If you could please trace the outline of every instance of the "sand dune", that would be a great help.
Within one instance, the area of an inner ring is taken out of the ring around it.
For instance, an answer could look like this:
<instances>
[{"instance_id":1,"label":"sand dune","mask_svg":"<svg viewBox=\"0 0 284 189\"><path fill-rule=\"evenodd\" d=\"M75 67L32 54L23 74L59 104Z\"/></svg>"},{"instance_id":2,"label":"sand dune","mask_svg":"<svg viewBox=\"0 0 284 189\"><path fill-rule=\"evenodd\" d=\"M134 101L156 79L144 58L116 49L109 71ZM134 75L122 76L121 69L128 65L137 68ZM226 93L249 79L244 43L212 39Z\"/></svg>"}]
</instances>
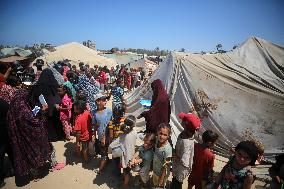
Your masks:
<instances>
[{"instance_id":1,"label":"sand dune","mask_svg":"<svg viewBox=\"0 0 284 189\"><path fill-rule=\"evenodd\" d=\"M66 44L56 47L56 51L50 53L38 58L42 58L45 62L58 61L66 59L71 60L71 63L76 65L80 62L85 62L83 63L88 64L92 67L95 65L103 66L114 67L118 64L116 62L114 59L108 58L98 55L98 52L83 45L79 43L75 42L71 42L71 43Z\"/></svg>"}]
</instances>

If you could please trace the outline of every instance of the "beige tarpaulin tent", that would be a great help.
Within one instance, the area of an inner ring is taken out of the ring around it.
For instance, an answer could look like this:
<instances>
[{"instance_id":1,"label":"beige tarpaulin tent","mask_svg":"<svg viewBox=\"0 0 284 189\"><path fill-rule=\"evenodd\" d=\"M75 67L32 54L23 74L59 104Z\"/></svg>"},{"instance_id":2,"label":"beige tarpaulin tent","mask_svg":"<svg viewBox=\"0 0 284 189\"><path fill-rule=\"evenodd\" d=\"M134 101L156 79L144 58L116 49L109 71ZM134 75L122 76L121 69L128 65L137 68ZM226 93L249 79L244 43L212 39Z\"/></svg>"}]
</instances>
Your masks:
<instances>
[{"instance_id":1,"label":"beige tarpaulin tent","mask_svg":"<svg viewBox=\"0 0 284 189\"><path fill-rule=\"evenodd\" d=\"M200 134L206 129L211 129L218 133L221 137L215 150L221 155L226 156L228 149L235 145L240 141L250 137L254 137L263 143L265 147L265 157L268 158L275 154L284 152L284 48L258 38L250 38L243 44L231 52L220 54L212 54L206 55L186 53L171 53L163 63L162 62L148 82L138 88L126 97L128 106L128 112L137 116L145 109L138 103L141 98L151 99L152 94L150 86L150 82L158 78L163 81L170 97L171 103L171 124L173 128L172 140L174 144L176 139L182 128L176 115L181 111L190 112L194 106L202 120L202 128L199 132ZM137 126L144 126L146 123L139 121Z\"/></svg>"}]
</instances>

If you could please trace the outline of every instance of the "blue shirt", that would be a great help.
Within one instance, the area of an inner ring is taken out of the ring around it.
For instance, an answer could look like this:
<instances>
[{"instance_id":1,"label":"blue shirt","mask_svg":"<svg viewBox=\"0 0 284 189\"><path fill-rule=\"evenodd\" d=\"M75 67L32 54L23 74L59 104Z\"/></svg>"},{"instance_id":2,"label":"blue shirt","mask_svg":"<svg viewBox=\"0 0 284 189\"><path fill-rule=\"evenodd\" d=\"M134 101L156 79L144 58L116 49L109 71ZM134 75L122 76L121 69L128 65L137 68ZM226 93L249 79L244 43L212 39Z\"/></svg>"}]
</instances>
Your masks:
<instances>
[{"instance_id":1,"label":"blue shirt","mask_svg":"<svg viewBox=\"0 0 284 189\"><path fill-rule=\"evenodd\" d=\"M101 141L106 134L107 128L109 127L107 127L112 117L112 111L108 108L107 108L102 111L97 111L94 115L93 124L96 124L97 126L97 132L99 141Z\"/></svg>"},{"instance_id":2,"label":"blue shirt","mask_svg":"<svg viewBox=\"0 0 284 189\"><path fill-rule=\"evenodd\" d=\"M153 160L153 155L154 153L153 148L151 148L147 150L145 150L143 145L141 146L140 146L138 150L139 152L139 156L142 160L142 167L145 167L150 168L152 160Z\"/></svg>"}]
</instances>

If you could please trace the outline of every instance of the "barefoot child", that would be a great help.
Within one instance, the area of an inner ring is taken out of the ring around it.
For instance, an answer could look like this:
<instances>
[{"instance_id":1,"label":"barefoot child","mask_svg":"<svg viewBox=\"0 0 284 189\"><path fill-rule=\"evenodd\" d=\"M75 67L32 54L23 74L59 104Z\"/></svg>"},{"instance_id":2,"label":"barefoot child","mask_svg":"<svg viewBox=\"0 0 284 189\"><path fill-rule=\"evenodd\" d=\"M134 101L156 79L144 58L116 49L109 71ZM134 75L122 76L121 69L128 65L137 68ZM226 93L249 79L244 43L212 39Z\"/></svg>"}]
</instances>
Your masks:
<instances>
[{"instance_id":1,"label":"barefoot child","mask_svg":"<svg viewBox=\"0 0 284 189\"><path fill-rule=\"evenodd\" d=\"M71 91L67 86L63 85L58 88L58 92L60 96L62 99L60 104L55 106L58 111L60 111L60 120L61 120L65 135L67 141L70 141L71 139L70 134L72 130L71 122L71 118L72 114L71 115L72 103L72 95Z\"/></svg>"},{"instance_id":2,"label":"barefoot child","mask_svg":"<svg viewBox=\"0 0 284 189\"><path fill-rule=\"evenodd\" d=\"M171 129L169 124L167 123L162 123L158 126L157 135L158 135L157 142L155 146L155 149L153 161L153 183L155 187L157 187L164 188L170 173L170 165L172 157L172 148L168 140L171 134Z\"/></svg>"},{"instance_id":3,"label":"barefoot child","mask_svg":"<svg viewBox=\"0 0 284 189\"><path fill-rule=\"evenodd\" d=\"M222 189L237 188L250 189L252 185L254 180L254 176L252 170L251 171L251 166L255 165L255 163L258 157L258 149L253 142L249 141L242 141L236 146L235 150L235 154L234 156L230 158L229 162L225 165L220 173L216 179L216 187L221 187Z\"/></svg>"},{"instance_id":4,"label":"barefoot child","mask_svg":"<svg viewBox=\"0 0 284 189\"><path fill-rule=\"evenodd\" d=\"M85 161L88 161L89 160L89 156L88 149L89 142L92 138L91 120L91 116L90 112L86 110L86 102L84 101L80 101L80 100L74 103L74 112L78 113L75 121L74 131L76 131L76 149L78 154L83 153L83 157Z\"/></svg>"},{"instance_id":5,"label":"barefoot child","mask_svg":"<svg viewBox=\"0 0 284 189\"><path fill-rule=\"evenodd\" d=\"M215 158L213 152L209 150L215 145L215 144L218 139L218 134L215 133L210 130L206 130L202 135L202 139L203 143L201 144L198 143L194 145L194 156L193 161L192 170L188 179L188 188L191 189L194 185L196 189L200 189L205 188L207 184L212 182L213 174L214 160Z\"/></svg>"},{"instance_id":6,"label":"barefoot child","mask_svg":"<svg viewBox=\"0 0 284 189\"><path fill-rule=\"evenodd\" d=\"M144 138L144 144L141 146L140 146L138 150L134 155L130 163L129 162L129 167L136 167L134 166L139 165L141 166L141 170L139 172L140 177L142 181L142 187L144 188L148 188L149 186L149 182L148 184L149 179L149 175L154 153L153 148L155 144L156 140L156 138L155 134L151 133L147 133Z\"/></svg>"},{"instance_id":7,"label":"barefoot child","mask_svg":"<svg viewBox=\"0 0 284 189\"><path fill-rule=\"evenodd\" d=\"M194 135L196 131L200 128L201 123L200 119L194 114L190 113L187 114L182 112L178 115L182 120L181 126L182 125L184 129L180 134L179 134L173 155L173 176L171 189L182 189L183 180L189 175L192 169L193 158L194 154Z\"/></svg>"}]
</instances>

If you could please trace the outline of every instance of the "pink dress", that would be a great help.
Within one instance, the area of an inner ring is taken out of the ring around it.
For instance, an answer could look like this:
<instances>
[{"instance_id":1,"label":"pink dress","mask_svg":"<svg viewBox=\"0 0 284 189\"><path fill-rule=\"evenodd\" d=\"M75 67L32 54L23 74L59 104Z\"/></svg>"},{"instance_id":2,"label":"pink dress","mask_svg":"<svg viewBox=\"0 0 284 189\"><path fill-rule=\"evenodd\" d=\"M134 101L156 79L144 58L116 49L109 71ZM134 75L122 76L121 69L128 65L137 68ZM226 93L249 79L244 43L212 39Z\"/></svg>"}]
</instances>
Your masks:
<instances>
[{"instance_id":1,"label":"pink dress","mask_svg":"<svg viewBox=\"0 0 284 189\"><path fill-rule=\"evenodd\" d=\"M71 114L72 101L71 99L66 93L62 99L60 106L62 106L64 108L68 107L69 105L70 109L71 110L61 110L60 113L60 119L62 123L65 134L67 139L69 140L70 138L70 132L72 131L71 122L70 124Z\"/></svg>"},{"instance_id":2,"label":"pink dress","mask_svg":"<svg viewBox=\"0 0 284 189\"><path fill-rule=\"evenodd\" d=\"M60 107L61 105L64 109L65 108L68 106L70 107L70 110L61 110L60 113L60 120L70 120L71 116L71 112L72 102L71 98L66 94L65 94L61 101Z\"/></svg>"}]
</instances>

